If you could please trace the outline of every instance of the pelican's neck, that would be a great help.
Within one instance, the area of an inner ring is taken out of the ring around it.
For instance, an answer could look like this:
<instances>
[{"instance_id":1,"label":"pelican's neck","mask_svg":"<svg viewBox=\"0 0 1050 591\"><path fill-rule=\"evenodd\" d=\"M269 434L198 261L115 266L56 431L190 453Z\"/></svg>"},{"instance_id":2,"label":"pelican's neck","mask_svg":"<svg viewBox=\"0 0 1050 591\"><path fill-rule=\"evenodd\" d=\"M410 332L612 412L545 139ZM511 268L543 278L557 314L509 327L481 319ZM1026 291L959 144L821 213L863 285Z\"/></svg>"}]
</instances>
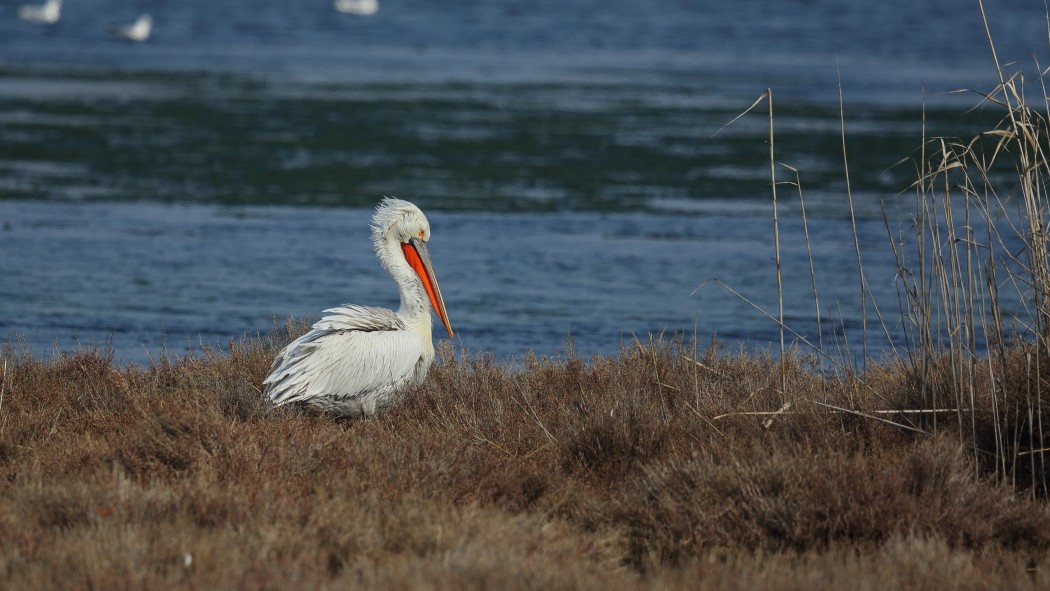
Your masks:
<instances>
[{"instance_id":1,"label":"pelican's neck","mask_svg":"<svg viewBox=\"0 0 1050 591\"><path fill-rule=\"evenodd\" d=\"M429 299L422 282L405 259L404 253L400 242L391 236L384 236L374 244L381 265L387 272L398 286L401 302L397 313L410 328L429 338L432 325Z\"/></svg>"}]
</instances>

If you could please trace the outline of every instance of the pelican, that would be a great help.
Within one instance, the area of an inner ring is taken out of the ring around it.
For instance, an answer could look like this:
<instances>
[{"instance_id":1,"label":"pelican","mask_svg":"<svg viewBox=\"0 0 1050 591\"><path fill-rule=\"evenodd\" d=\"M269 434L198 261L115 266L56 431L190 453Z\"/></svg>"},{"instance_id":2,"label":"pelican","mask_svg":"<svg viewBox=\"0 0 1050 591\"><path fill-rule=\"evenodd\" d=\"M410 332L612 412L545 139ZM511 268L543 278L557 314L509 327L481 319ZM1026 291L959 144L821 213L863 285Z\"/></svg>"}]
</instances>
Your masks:
<instances>
[{"instance_id":1,"label":"pelican","mask_svg":"<svg viewBox=\"0 0 1050 591\"><path fill-rule=\"evenodd\" d=\"M153 23L151 15L143 14L131 25L118 27L113 30L113 34L118 37L132 41L139 42L147 41L150 36Z\"/></svg>"},{"instance_id":2,"label":"pelican","mask_svg":"<svg viewBox=\"0 0 1050 591\"><path fill-rule=\"evenodd\" d=\"M333 0L333 5L336 10L340 12L352 14L360 16L372 16L378 11L379 7L378 0Z\"/></svg>"},{"instance_id":3,"label":"pelican","mask_svg":"<svg viewBox=\"0 0 1050 591\"><path fill-rule=\"evenodd\" d=\"M23 5L18 8L18 16L22 19L30 22L46 24L54 24L59 20L61 11L62 0L47 0L43 5Z\"/></svg>"},{"instance_id":4,"label":"pelican","mask_svg":"<svg viewBox=\"0 0 1050 591\"><path fill-rule=\"evenodd\" d=\"M395 404L405 388L422 382L435 356L431 333L431 305L451 338L453 333L426 245L431 233L429 222L420 209L407 201L388 197L379 202L371 222L372 243L382 267L398 285L401 303L398 311L349 304L325 310L326 315L307 333L291 343L277 355L264 382L264 394L275 407L297 402L338 416L368 417Z\"/></svg>"}]
</instances>

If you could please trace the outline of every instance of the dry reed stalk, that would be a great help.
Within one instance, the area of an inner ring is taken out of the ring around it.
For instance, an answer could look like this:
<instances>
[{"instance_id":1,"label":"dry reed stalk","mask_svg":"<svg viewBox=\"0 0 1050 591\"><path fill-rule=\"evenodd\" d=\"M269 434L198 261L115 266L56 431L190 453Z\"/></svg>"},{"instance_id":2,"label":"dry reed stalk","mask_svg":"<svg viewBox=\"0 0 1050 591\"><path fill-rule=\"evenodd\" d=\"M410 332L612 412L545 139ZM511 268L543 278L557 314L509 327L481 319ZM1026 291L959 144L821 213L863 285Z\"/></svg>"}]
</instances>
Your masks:
<instances>
[{"instance_id":1,"label":"dry reed stalk","mask_svg":"<svg viewBox=\"0 0 1050 591\"><path fill-rule=\"evenodd\" d=\"M1045 429L1042 407L1044 393L1042 365L1047 355L1047 335L1050 328L1050 264L1046 231L1048 202L1045 187L1050 174L1047 153L1050 107L1041 75L1043 116L1027 103L1023 72L1008 74L1000 64L982 1L978 2L998 81L994 91L982 95L982 101L1002 109L1004 114L995 127L966 140L927 136L925 103L915 191L914 246L915 266L891 237L903 301L900 309L910 329L908 359L922 407L949 405L958 408L954 428L971 449L975 471L985 464L993 469L997 479L1018 488L1047 492L1046 466L1042 454ZM1012 168L1014 185L1000 192L1006 166ZM933 434L946 427L935 416L930 425ZM1018 195L1017 213L1003 195ZM1024 352L1023 364L1016 353Z\"/></svg>"},{"instance_id":2,"label":"dry reed stalk","mask_svg":"<svg viewBox=\"0 0 1050 591\"><path fill-rule=\"evenodd\" d=\"M1031 278L1033 282L1035 303L1037 312L1037 335L1043 351L1047 352L1047 332L1050 328L1050 264L1047 251L1048 240L1043 221L1045 205L1042 192L1044 180L1040 175L1050 171L1040 138L1046 131L1045 125L1041 126L1037 114L1026 106L1023 89L1018 91L1017 78L1013 77L1007 80L1000 64L982 0L978 0L980 10L989 46L999 79L1002 102L1006 105L1012 136L1004 136L1003 141L1010 139L1016 142L1021 178L1021 189L1028 226L1029 249ZM1023 75L1018 78L1023 85Z\"/></svg>"},{"instance_id":3,"label":"dry reed stalk","mask_svg":"<svg viewBox=\"0 0 1050 591\"><path fill-rule=\"evenodd\" d=\"M795 180L792 184L797 188L800 206L800 211L810 275L813 297L817 336L817 349L822 353L818 355L820 373L822 380L827 378L825 369L824 348L819 295L816 278L814 261L809 232L809 228L804 198L799 171L793 167L783 163L780 164L795 174Z\"/></svg>"},{"instance_id":4,"label":"dry reed stalk","mask_svg":"<svg viewBox=\"0 0 1050 591\"><path fill-rule=\"evenodd\" d=\"M840 131L841 144L846 192L852 227L859 277L862 326L862 359L861 368L865 366L869 357L868 352L867 317L867 285L864 275L859 243L859 239L849 173L844 116L844 108L841 75L837 68L838 80L838 96Z\"/></svg>"},{"instance_id":5,"label":"dry reed stalk","mask_svg":"<svg viewBox=\"0 0 1050 591\"><path fill-rule=\"evenodd\" d=\"M777 185L774 146L774 113L772 89L767 88L765 92L768 109L769 143L769 159L773 213L773 221L776 279L777 287L779 320L781 385L781 395L787 398L787 383L786 370L784 316L783 289L781 267L779 224L776 189Z\"/></svg>"}]
</instances>

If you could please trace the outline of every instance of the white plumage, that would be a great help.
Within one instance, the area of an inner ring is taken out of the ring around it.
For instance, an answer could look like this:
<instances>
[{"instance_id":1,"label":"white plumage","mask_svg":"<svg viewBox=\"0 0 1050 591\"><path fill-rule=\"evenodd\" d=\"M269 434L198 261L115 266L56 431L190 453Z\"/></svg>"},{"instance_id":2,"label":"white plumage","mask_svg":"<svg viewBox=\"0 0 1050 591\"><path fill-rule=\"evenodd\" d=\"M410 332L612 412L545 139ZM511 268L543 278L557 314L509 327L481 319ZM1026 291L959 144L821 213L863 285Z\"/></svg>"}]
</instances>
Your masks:
<instances>
[{"instance_id":1,"label":"white plumage","mask_svg":"<svg viewBox=\"0 0 1050 591\"><path fill-rule=\"evenodd\" d=\"M378 11L379 7L378 0L333 0L333 7L340 12L362 16L372 16Z\"/></svg>"},{"instance_id":2,"label":"white plumage","mask_svg":"<svg viewBox=\"0 0 1050 591\"><path fill-rule=\"evenodd\" d=\"M43 5L23 5L18 8L18 16L22 19L31 22L46 24L54 24L60 19L62 0L47 0Z\"/></svg>"},{"instance_id":3,"label":"white plumage","mask_svg":"<svg viewBox=\"0 0 1050 591\"><path fill-rule=\"evenodd\" d=\"M118 37L132 41L139 42L144 42L150 38L153 22L152 17L147 14L142 14L132 25L118 27L113 30L113 34Z\"/></svg>"},{"instance_id":4,"label":"white plumage","mask_svg":"<svg viewBox=\"0 0 1050 591\"><path fill-rule=\"evenodd\" d=\"M381 265L398 285L402 303L398 311L349 304L326 310L326 316L312 326L311 331L289 344L276 358L264 383L264 395L276 406L297 402L342 416L370 416L396 403L405 388L422 382L434 358L430 311L432 306L449 334L453 334L426 246L430 236L429 222L416 206L404 200L386 198L377 207L371 225L373 244Z\"/></svg>"}]
</instances>

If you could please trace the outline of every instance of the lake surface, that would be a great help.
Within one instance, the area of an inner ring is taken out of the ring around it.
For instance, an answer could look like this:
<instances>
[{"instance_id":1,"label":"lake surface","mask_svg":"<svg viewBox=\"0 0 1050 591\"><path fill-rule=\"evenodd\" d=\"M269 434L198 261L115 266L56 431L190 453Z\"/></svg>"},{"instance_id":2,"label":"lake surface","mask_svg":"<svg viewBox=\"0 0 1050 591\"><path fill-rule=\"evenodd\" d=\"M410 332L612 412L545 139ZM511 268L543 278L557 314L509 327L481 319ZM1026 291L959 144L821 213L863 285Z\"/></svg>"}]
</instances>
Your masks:
<instances>
[{"instance_id":1,"label":"lake surface","mask_svg":"<svg viewBox=\"0 0 1050 591\"><path fill-rule=\"evenodd\" d=\"M302 317L345 302L396 306L396 291L373 258L366 233L370 209L385 194L413 200L427 212L433 227L431 249L460 347L513 359L529 351L557 355L571 334L577 353L615 352L622 342L667 329L761 347L779 338L775 324L735 296L707 281L717 277L772 312L776 305L766 107L722 129L768 87L774 91L777 160L800 169L822 304L833 310L851 343L860 343L860 299L839 136L838 80L841 75L850 175L869 285L885 307L896 311L895 270L881 210L906 226L914 167L909 163L925 134L971 135L992 125L1000 114L988 107L969 112L978 96L945 92L966 87L989 91L997 80L977 6L954 2L743 1L734 3L590 1L384 2L372 18L338 14L325 2L129 2L81 0L67 3L57 25L21 22L11 4L0 5L0 340L23 340L42 356L90 342L111 342L121 360L141 362L165 349L178 353L269 330L275 318ZM797 193L784 186L780 206L787 320L811 339L817 331ZM1048 55L1044 4L1017 0L986 4L1001 63ZM130 22L143 11L153 14L154 36L141 45L110 38L109 27ZM899 343L904 335L891 319L891 338ZM886 343L869 327L875 351Z\"/></svg>"},{"instance_id":2,"label":"lake surface","mask_svg":"<svg viewBox=\"0 0 1050 591\"><path fill-rule=\"evenodd\" d=\"M371 254L368 227L371 210L339 208L5 202L4 255L0 261L5 334L24 334L39 353L50 353L52 341L66 349L81 341L107 341L129 361L160 350L182 353L244 334L266 333L276 321L319 311L347 300L397 308L397 291ZM429 216L433 231L430 250L446 299L458 347L516 358L531 350L550 355L562 350L571 335L578 353L606 352L662 329L733 341L747 339L765 343L778 338L775 325L752 310L749 305L713 284L690 296L705 279L722 278L773 312L776 308L776 285L769 236L771 221L742 211L717 211L691 216L593 213L511 214L436 211ZM850 317L857 317L858 282L845 279L856 262L848 223L818 223L811 230L825 303L841 301ZM788 304L801 331L813 335L809 275L799 223L784 226ZM891 297L894 289L883 223L870 221L861 228L865 250L871 250L879 294Z\"/></svg>"}]
</instances>

